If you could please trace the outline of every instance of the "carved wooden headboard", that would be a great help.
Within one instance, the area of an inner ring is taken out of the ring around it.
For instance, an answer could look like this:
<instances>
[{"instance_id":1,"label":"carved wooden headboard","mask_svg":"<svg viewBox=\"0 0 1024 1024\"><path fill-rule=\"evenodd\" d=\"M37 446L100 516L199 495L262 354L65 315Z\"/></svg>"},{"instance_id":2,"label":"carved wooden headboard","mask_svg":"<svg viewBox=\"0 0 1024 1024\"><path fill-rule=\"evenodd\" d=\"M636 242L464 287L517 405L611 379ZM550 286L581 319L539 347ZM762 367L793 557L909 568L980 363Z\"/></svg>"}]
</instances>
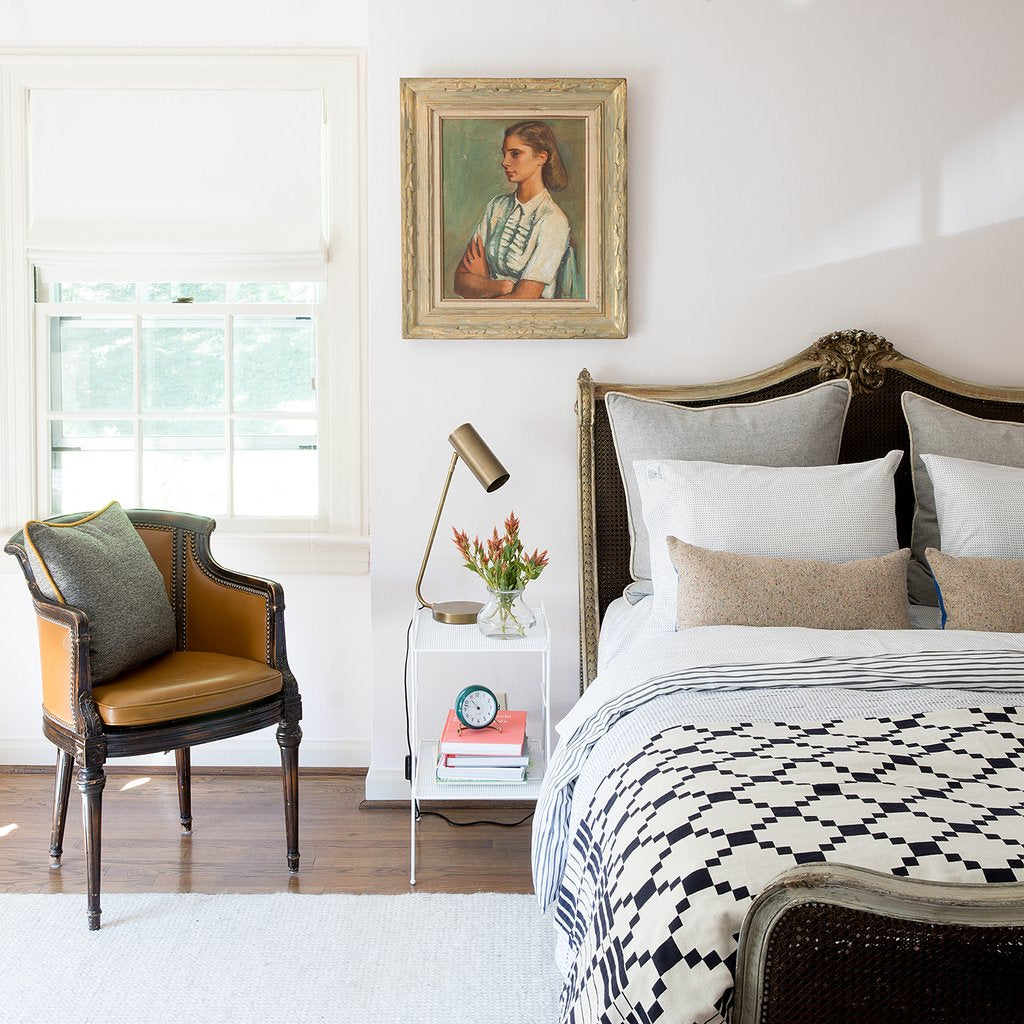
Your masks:
<instances>
[{"instance_id":1,"label":"carved wooden headboard","mask_svg":"<svg viewBox=\"0 0 1024 1024\"><path fill-rule=\"evenodd\" d=\"M854 392L844 430L839 462L855 462L878 458L894 448L909 452L908 434L899 401L907 389L977 417L1024 422L1024 389L980 385L950 377L900 354L882 337L862 330L844 330L825 335L798 355L776 366L744 377L703 385L667 386L594 382L586 369L579 375L577 404L579 492L581 692L596 676L598 635L605 610L630 581L628 523L624 493L604 401L607 392L616 391L691 407L757 401L801 391L819 382L835 378L849 378ZM897 519L901 544L908 545L914 504L908 454L896 474Z\"/></svg>"}]
</instances>

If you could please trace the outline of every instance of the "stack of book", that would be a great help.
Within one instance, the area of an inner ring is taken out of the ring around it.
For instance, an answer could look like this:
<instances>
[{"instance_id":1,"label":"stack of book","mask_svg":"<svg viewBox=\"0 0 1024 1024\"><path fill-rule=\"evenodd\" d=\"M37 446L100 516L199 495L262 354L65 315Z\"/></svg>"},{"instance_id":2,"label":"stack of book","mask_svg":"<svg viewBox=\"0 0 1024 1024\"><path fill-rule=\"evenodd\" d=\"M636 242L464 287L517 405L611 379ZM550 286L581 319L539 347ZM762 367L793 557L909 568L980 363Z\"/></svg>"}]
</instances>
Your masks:
<instances>
[{"instance_id":1,"label":"stack of book","mask_svg":"<svg viewBox=\"0 0 1024 1024\"><path fill-rule=\"evenodd\" d=\"M501 730L489 727L483 729L461 728L454 710L450 710L438 745L439 755L436 770L436 779L441 782L480 783L495 782L521 783L526 781L529 761L525 711L500 710L495 721Z\"/></svg>"}]
</instances>

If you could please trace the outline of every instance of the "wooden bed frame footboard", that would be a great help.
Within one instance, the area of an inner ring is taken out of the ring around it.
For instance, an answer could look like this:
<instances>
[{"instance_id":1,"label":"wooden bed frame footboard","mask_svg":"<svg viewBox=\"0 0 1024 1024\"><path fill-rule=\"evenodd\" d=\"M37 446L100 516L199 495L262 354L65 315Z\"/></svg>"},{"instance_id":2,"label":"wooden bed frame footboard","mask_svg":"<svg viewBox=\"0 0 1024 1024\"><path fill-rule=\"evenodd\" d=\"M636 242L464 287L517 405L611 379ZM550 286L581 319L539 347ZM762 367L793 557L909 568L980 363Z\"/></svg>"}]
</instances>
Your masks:
<instances>
[{"instance_id":1,"label":"wooden bed frame footboard","mask_svg":"<svg viewBox=\"0 0 1024 1024\"><path fill-rule=\"evenodd\" d=\"M1024 885L1015 883L955 884L909 879L851 866L814 864L792 868L770 883L754 902L744 920L739 939L732 1018L733 1024L860 1024L871 1021L910 1021L938 1024L1018 1024L1024 1017Z\"/></svg>"}]
</instances>

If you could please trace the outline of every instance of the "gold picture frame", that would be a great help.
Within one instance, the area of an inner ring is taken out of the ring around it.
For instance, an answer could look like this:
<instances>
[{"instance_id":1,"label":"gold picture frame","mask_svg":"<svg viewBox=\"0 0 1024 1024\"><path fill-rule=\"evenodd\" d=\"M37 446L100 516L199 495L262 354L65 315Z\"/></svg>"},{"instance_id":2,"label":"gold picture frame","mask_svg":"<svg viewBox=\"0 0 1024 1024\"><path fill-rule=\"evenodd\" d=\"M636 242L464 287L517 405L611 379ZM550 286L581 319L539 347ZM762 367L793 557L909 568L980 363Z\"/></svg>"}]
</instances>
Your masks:
<instances>
[{"instance_id":1,"label":"gold picture frame","mask_svg":"<svg viewBox=\"0 0 1024 1024\"><path fill-rule=\"evenodd\" d=\"M405 79L401 80L403 337L415 339L492 338L626 338L626 81L621 78L605 79Z\"/></svg>"}]
</instances>

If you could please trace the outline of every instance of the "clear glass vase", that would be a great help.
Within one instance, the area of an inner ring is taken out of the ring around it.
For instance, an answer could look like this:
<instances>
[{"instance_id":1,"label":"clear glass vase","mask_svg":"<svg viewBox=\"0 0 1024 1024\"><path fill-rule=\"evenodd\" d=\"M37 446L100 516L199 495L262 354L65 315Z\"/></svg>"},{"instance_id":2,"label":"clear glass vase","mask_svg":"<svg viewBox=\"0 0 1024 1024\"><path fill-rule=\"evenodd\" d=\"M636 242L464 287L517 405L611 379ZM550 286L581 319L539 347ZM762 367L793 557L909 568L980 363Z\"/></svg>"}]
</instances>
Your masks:
<instances>
[{"instance_id":1,"label":"clear glass vase","mask_svg":"<svg viewBox=\"0 0 1024 1024\"><path fill-rule=\"evenodd\" d=\"M523 599L523 589L507 590L488 590L489 599L477 616L477 626L485 636L514 639L525 636L536 623L537 615Z\"/></svg>"}]
</instances>

